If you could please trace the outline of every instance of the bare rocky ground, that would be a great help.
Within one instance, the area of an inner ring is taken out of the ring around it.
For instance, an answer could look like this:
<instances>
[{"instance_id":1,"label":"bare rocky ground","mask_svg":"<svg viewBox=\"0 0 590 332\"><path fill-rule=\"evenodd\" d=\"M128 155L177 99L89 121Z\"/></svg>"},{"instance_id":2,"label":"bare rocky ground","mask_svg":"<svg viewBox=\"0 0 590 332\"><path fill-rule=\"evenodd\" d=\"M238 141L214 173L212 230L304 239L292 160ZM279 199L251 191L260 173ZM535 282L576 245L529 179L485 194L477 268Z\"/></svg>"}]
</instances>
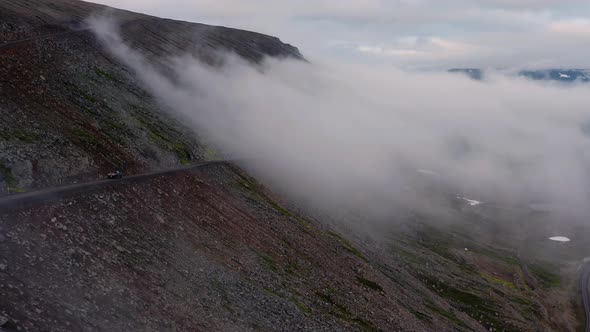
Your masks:
<instances>
[{"instance_id":1,"label":"bare rocky ground","mask_svg":"<svg viewBox=\"0 0 590 332\"><path fill-rule=\"evenodd\" d=\"M13 326L28 330L100 330L109 331L152 330L347 330L428 330L427 325L417 319L400 302L411 301L395 282L378 271L352 245L316 226L310 221L293 215L266 196L255 182L229 167L209 166L200 172L166 176L130 186L113 185L110 189L64 199L55 203L3 212L0 217L3 240L1 246L3 254L0 290L0 307Z\"/></svg>"},{"instance_id":2,"label":"bare rocky ground","mask_svg":"<svg viewBox=\"0 0 590 332\"><path fill-rule=\"evenodd\" d=\"M0 210L0 331L234 331L255 330L480 331L574 331L582 317L576 314L576 261L588 237L586 228L568 230L575 241L569 247L540 244L551 230L546 216L519 212L504 213L490 207L471 207L463 202L454 202L442 217L412 211L360 233L355 226L367 220L341 220L330 213L301 213L304 209L273 194L236 167L211 164L196 171L177 172L130 183L118 183L41 204ZM74 0L0 1L0 196L100 178L109 170L120 167L131 173L185 166L217 156L197 134L184 128L147 94L128 70L113 59L88 31L78 31L84 18L105 8ZM244 31L162 19L121 11L110 12L122 21L123 37L157 61L162 57L188 51L207 61L215 61L215 50L231 50L255 63L267 56L302 58L297 49L272 37Z\"/></svg>"},{"instance_id":3,"label":"bare rocky ground","mask_svg":"<svg viewBox=\"0 0 590 332\"><path fill-rule=\"evenodd\" d=\"M18 207L0 212L0 313L7 331L211 331L273 330L460 331L528 331L575 330L576 323L565 281L544 265L526 265L509 249L501 249L487 241L474 240L465 224L439 229L419 221L385 233L379 240L368 241L357 236L346 237L322 221L294 212L254 180L235 167L212 164L197 170L164 175L128 184L116 182L107 187L76 194L39 205ZM463 216L470 212L458 211Z\"/></svg>"}]
</instances>

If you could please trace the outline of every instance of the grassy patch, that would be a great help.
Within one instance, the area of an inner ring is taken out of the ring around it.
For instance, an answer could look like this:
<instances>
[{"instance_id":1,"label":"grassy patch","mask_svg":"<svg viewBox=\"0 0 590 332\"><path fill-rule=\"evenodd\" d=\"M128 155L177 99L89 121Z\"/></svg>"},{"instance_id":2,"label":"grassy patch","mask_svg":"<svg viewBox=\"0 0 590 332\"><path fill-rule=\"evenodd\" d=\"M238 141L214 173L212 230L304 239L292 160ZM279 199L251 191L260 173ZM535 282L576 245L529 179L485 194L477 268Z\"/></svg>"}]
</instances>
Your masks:
<instances>
[{"instance_id":1,"label":"grassy patch","mask_svg":"<svg viewBox=\"0 0 590 332\"><path fill-rule=\"evenodd\" d=\"M262 259L267 267L273 271L276 272L280 271L279 270L279 266L275 260L270 256L263 254L259 254L259 255Z\"/></svg>"},{"instance_id":2,"label":"grassy patch","mask_svg":"<svg viewBox=\"0 0 590 332\"><path fill-rule=\"evenodd\" d=\"M452 312L445 310L431 302L430 302L425 305L425 306L429 309L435 314L444 318L458 326L465 328L467 328L467 325Z\"/></svg>"},{"instance_id":3,"label":"grassy patch","mask_svg":"<svg viewBox=\"0 0 590 332\"><path fill-rule=\"evenodd\" d=\"M419 311L409 308L408 310L417 318L422 321L429 322L433 321L432 320L432 317Z\"/></svg>"},{"instance_id":4,"label":"grassy patch","mask_svg":"<svg viewBox=\"0 0 590 332\"><path fill-rule=\"evenodd\" d=\"M357 249L347 240L338 234L333 232L328 232L328 234L334 237L339 241L343 248L347 250L350 253L360 258L366 262L368 262L367 258Z\"/></svg>"},{"instance_id":5,"label":"grassy patch","mask_svg":"<svg viewBox=\"0 0 590 332\"><path fill-rule=\"evenodd\" d=\"M479 245L475 242L465 239L469 237L459 232L448 233L430 225L422 224L420 230L417 230L417 234L421 245L442 257L462 264L450 251L451 248L457 248L462 250L463 248L467 247L473 252L487 256L496 259L500 260L508 264L517 266L520 264L514 253L505 250L497 249L492 250L488 248ZM472 268L466 267L469 271Z\"/></svg>"},{"instance_id":6,"label":"grassy patch","mask_svg":"<svg viewBox=\"0 0 590 332\"><path fill-rule=\"evenodd\" d=\"M508 299L514 304L518 305L521 313L524 317L530 320L541 318L543 317L542 309L540 305L528 299L521 297L509 297Z\"/></svg>"},{"instance_id":7,"label":"grassy patch","mask_svg":"<svg viewBox=\"0 0 590 332\"><path fill-rule=\"evenodd\" d=\"M14 137L19 140L26 143L33 143L37 141L39 141L40 137L41 136L36 133L34 133L21 130L16 130L13 134Z\"/></svg>"},{"instance_id":8,"label":"grassy patch","mask_svg":"<svg viewBox=\"0 0 590 332\"><path fill-rule=\"evenodd\" d=\"M493 276L485 273L481 273L482 277L487 280L491 282L513 290L517 290L517 289L516 285L512 282L499 278Z\"/></svg>"},{"instance_id":9,"label":"grassy patch","mask_svg":"<svg viewBox=\"0 0 590 332\"><path fill-rule=\"evenodd\" d=\"M545 267L538 264L529 265L529 270L539 281L542 287L547 288L559 287L561 283L561 277L558 275L551 272Z\"/></svg>"},{"instance_id":10,"label":"grassy patch","mask_svg":"<svg viewBox=\"0 0 590 332\"><path fill-rule=\"evenodd\" d=\"M322 300L322 301L332 305L336 304L335 303L335 302L330 295L324 293L317 291L319 292L315 292L315 295Z\"/></svg>"},{"instance_id":11,"label":"grassy patch","mask_svg":"<svg viewBox=\"0 0 590 332\"><path fill-rule=\"evenodd\" d=\"M509 300L514 303L521 305L525 305L530 306L534 305L534 302L528 299L520 297L510 297Z\"/></svg>"},{"instance_id":12,"label":"grassy patch","mask_svg":"<svg viewBox=\"0 0 590 332\"><path fill-rule=\"evenodd\" d=\"M379 331L379 330L374 324L369 321L362 319L358 317L355 317L351 319L351 322L355 323L358 326L363 330L366 331Z\"/></svg>"},{"instance_id":13,"label":"grassy patch","mask_svg":"<svg viewBox=\"0 0 590 332\"><path fill-rule=\"evenodd\" d=\"M360 276L357 276L356 279L359 283L365 286L370 289L380 292L384 292L383 288L377 283Z\"/></svg>"},{"instance_id":14,"label":"grassy patch","mask_svg":"<svg viewBox=\"0 0 590 332\"><path fill-rule=\"evenodd\" d=\"M115 76L105 71L98 67L95 67L95 72L100 76L111 81L118 81Z\"/></svg>"},{"instance_id":15,"label":"grassy patch","mask_svg":"<svg viewBox=\"0 0 590 332\"><path fill-rule=\"evenodd\" d=\"M417 287L410 283L405 279L407 279L402 272L396 270L385 264L377 263L371 265L375 267L391 281L404 288L412 291L412 292L421 296L426 296L422 289Z\"/></svg>"},{"instance_id":16,"label":"grassy patch","mask_svg":"<svg viewBox=\"0 0 590 332\"><path fill-rule=\"evenodd\" d=\"M289 274L294 276L298 274L299 273L300 267L298 263L296 262L292 262L288 263L285 269L285 273L286 272Z\"/></svg>"},{"instance_id":17,"label":"grassy patch","mask_svg":"<svg viewBox=\"0 0 590 332\"><path fill-rule=\"evenodd\" d=\"M501 315L500 308L492 301L487 297L482 297L475 293L470 291L461 290L444 283L432 279L426 278L428 285L435 285L434 289L438 292L439 295L449 301L453 306L462 311L474 319L481 322L484 327L507 331L519 330L509 322Z\"/></svg>"},{"instance_id":18,"label":"grassy patch","mask_svg":"<svg viewBox=\"0 0 590 332\"><path fill-rule=\"evenodd\" d=\"M205 152L204 154L204 158L207 160L217 160L221 159L221 158L217 152L217 151L213 149L208 147Z\"/></svg>"},{"instance_id":19,"label":"grassy patch","mask_svg":"<svg viewBox=\"0 0 590 332\"><path fill-rule=\"evenodd\" d=\"M426 245L427 248L436 254L444 258L454 261L456 260L454 256L449 252L449 248L447 244L437 243L433 243L429 245Z\"/></svg>"},{"instance_id":20,"label":"grassy patch","mask_svg":"<svg viewBox=\"0 0 590 332\"><path fill-rule=\"evenodd\" d=\"M489 249L477 246L472 246L471 250L477 253L493 258L500 260L510 265L516 266L520 266L520 262L514 255L514 253L501 250L497 249L493 251Z\"/></svg>"},{"instance_id":21,"label":"grassy patch","mask_svg":"<svg viewBox=\"0 0 590 332\"><path fill-rule=\"evenodd\" d=\"M13 174L11 168L10 168L6 166L2 163L0 163L0 175L5 182L7 186L7 189L9 193L21 193L25 190L19 187L18 186L18 180Z\"/></svg>"},{"instance_id":22,"label":"grassy patch","mask_svg":"<svg viewBox=\"0 0 590 332\"><path fill-rule=\"evenodd\" d=\"M148 135L151 140L156 143L166 143L169 141L163 137L159 132L155 131L150 131Z\"/></svg>"},{"instance_id":23,"label":"grassy patch","mask_svg":"<svg viewBox=\"0 0 590 332\"><path fill-rule=\"evenodd\" d=\"M191 162L193 158L190 150L187 146L182 143L177 143L173 145L173 149L182 165L189 165Z\"/></svg>"},{"instance_id":24,"label":"grassy patch","mask_svg":"<svg viewBox=\"0 0 590 332\"><path fill-rule=\"evenodd\" d=\"M14 139L19 140L25 143L30 143L28 144L34 143L40 140L40 135L36 133L19 129L13 129L11 130L3 130L0 134L0 138L7 140Z\"/></svg>"},{"instance_id":25,"label":"grassy patch","mask_svg":"<svg viewBox=\"0 0 590 332\"><path fill-rule=\"evenodd\" d=\"M438 229L432 226L425 224L421 224L422 229L417 230L418 241L420 245L427 249L444 258L455 261L456 259L449 251L451 244L456 240L452 238L450 234L444 233Z\"/></svg>"},{"instance_id":26,"label":"grassy patch","mask_svg":"<svg viewBox=\"0 0 590 332\"><path fill-rule=\"evenodd\" d=\"M365 331L378 331L374 324L368 321L354 315L350 311L346 306L337 303L330 295L320 292L314 293L324 302L330 304L332 308L329 313L334 316L340 319L348 322L354 324L362 330Z\"/></svg>"},{"instance_id":27,"label":"grassy patch","mask_svg":"<svg viewBox=\"0 0 590 332\"><path fill-rule=\"evenodd\" d=\"M95 136L90 133L84 129L80 127L73 129L73 132L76 137L85 144L94 146L98 145L98 141Z\"/></svg>"},{"instance_id":28,"label":"grassy patch","mask_svg":"<svg viewBox=\"0 0 590 332\"><path fill-rule=\"evenodd\" d=\"M390 248L391 252L395 254L400 256L403 260L405 262L415 264L422 264L424 261L426 259L418 255L416 250L412 247L408 249L391 245Z\"/></svg>"},{"instance_id":29,"label":"grassy patch","mask_svg":"<svg viewBox=\"0 0 590 332\"><path fill-rule=\"evenodd\" d=\"M312 309L303 303L299 301L294 297L293 296L287 297L289 296L284 296L273 290L271 288L265 287L264 290L270 295L275 296L279 298L287 300L294 304L298 309L300 311L304 313L308 314L312 312Z\"/></svg>"},{"instance_id":30,"label":"grassy patch","mask_svg":"<svg viewBox=\"0 0 590 332\"><path fill-rule=\"evenodd\" d=\"M295 215L271 199L266 195L263 194L263 196L267 201L275 210L279 212L284 216L288 217L293 220L294 220L300 224L305 228L311 228L310 223L305 220Z\"/></svg>"},{"instance_id":31,"label":"grassy patch","mask_svg":"<svg viewBox=\"0 0 590 332\"><path fill-rule=\"evenodd\" d=\"M291 300L297 307L301 312L308 314L312 312L312 309L304 304L298 301L294 298L291 299Z\"/></svg>"},{"instance_id":32,"label":"grassy patch","mask_svg":"<svg viewBox=\"0 0 590 332\"><path fill-rule=\"evenodd\" d=\"M93 96L81 91L80 93L83 98L89 102L95 104L99 101Z\"/></svg>"},{"instance_id":33,"label":"grassy patch","mask_svg":"<svg viewBox=\"0 0 590 332\"><path fill-rule=\"evenodd\" d=\"M264 290L267 294L281 298L284 298L281 295L272 289L267 287L262 288L264 289Z\"/></svg>"},{"instance_id":34,"label":"grassy patch","mask_svg":"<svg viewBox=\"0 0 590 332\"><path fill-rule=\"evenodd\" d=\"M166 125L154 116L149 114L149 112L135 105L130 106L133 111L133 116L146 130L150 140L160 146L174 153L182 165L190 165L194 158L191 150L189 146L179 138L183 137L181 133L172 127Z\"/></svg>"},{"instance_id":35,"label":"grassy patch","mask_svg":"<svg viewBox=\"0 0 590 332\"><path fill-rule=\"evenodd\" d=\"M83 113L89 114L95 118L97 118L101 116L101 112L100 112L95 108L94 107L90 108L83 106L85 105L80 105L80 111Z\"/></svg>"},{"instance_id":36,"label":"grassy patch","mask_svg":"<svg viewBox=\"0 0 590 332\"><path fill-rule=\"evenodd\" d=\"M245 176L238 174L239 178L240 176L239 186L246 191L257 197L262 201L272 206L272 208L280 214L290 219L295 221L305 228L306 230L310 230L312 226L309 222L299 217L280 205L264 193L260 185L249 179Z\"/></svg>"},{"instance_id":37,"label":"grassy patch","mask_svg":"<svg viewBox=\"0 0 590 332\"><path fill-rule=\"evenodd\" d=\"M25 189L24 189L20 187L16 186L14 187L9 187L9 192L17 194L24 193L26 192Z\"/></svg>"},{"instance_id":38,"label":"grassy patch","mask_svg":"<svg viewBox=\"0 0 590 332\"><path fill-rule=\"evenodd\" d=\"M126 145L125 138L132 140L136 139L137 137L131 130L125 122L121 119L112 119L108 118L103 120L103 124L100 125L105 128L104 129L110 133L109 136L113 141L121 145Z\"/></svg>"}]
</instances>

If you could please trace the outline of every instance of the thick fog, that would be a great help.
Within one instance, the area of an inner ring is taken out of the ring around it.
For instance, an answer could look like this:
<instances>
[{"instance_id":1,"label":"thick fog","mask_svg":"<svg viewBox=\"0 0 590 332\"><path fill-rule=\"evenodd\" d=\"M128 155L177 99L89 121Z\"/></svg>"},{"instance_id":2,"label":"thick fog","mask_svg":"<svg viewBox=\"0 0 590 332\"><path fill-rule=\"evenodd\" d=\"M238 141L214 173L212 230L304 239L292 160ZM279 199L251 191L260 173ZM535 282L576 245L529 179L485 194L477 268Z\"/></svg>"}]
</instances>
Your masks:
<instances>
[{"instance_id":1,"label":"thick fog","mask_svg":"<svg viewBox=\"0 0 590 332\"><path fill-rule=\"evenodd\" d=\"M588 86L539 83L492 74L485 82L474 81L457 74L406 72L387 65L354 66L331 63L268 59L262 65L254 66L231 54L224 54L225 66L213 68L188 55L165 60L169 70L165 74L124 43L111 21L92 19L91 23L96 33L114 55L134 71L152 94L164 105L229 158L238 160L258 177L278 190L319 205L353 208L366 213L389 213L397 207L426 208L435 192L453 197L459 196L495 204L521 205L540 204L558 207L579 216L588 214L590 155L590 92Z\"/></svg>"}]
</instances>

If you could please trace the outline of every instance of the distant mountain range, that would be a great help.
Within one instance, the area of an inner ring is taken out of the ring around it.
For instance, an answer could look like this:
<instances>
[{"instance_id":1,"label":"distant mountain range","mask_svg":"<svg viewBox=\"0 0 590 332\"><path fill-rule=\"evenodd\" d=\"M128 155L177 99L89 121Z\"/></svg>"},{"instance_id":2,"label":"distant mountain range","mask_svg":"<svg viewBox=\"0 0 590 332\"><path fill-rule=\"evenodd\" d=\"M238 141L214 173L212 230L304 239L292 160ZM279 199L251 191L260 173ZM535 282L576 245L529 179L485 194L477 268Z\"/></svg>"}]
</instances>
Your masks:
<instances>
[{"instance_id":1,"label":"distant mountain range","mask_svg":"<svg viewBox=\"0 0 590 332\"><path fill-rule=\"evenodd\" d=\"M557 81L569 83L574 82L581 82L590 83L590 70L580 69L546 69L542 70L522 70L510 75L514 75L534 80ZM454 68L447 71L454 73L460 73L465 74L476 80L482 80L486 74L484 70L476 68Z\"/></svg>"}]
</instances>

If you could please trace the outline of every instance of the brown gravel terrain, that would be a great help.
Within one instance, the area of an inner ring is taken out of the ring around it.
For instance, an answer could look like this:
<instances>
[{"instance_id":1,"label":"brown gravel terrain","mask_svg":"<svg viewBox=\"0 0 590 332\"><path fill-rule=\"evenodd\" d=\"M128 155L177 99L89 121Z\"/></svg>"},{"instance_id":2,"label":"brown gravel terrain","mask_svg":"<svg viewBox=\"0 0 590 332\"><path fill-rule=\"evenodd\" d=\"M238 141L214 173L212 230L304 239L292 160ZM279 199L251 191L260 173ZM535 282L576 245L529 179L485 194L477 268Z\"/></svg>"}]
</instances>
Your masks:
<instances>
[{"instance_id":1,"label":"brown gravel terrain","mask_svg":"<svg viewBox=\"0 0 590 332\"><path fill-rule=\"evenodd\" d=\"M429 330L426 326L399 302L403 299L399 286L370 265L367 260L350 245L314 225L311 221L292 215L259 190L255 182L228 166L208 166L202 171L165 176L134 185L117 185L105 190L63 199L53 203L0 213L0 224L3 240L0 247L3 254L0 289L0 312L10 318L10 324L28 330L103 330L107 331L154 330L313 330Z\"/></svg>"},{"instance_id":2,"label":"brown gravel terrain","mask_svg":"<svg viewBox=\"0 0 590 332\"><path fill-rule=\"evenodd\" d=\"M0 211L0 315L8 328L30 331L90 331L299 330L440 331L466 330L529 331L569 330L575 328L575 318L563 313L572 311L567 294L556 294L559 279L539 266L532 275L540 284L537 290L524 281L522 265L513 255L473 241L470 236L457 230L450 233L419 223L389 233L391 237L375 242L363 242L353 236L351 242L319 220L291 212L258 183L233 166L210 164L196 170L167 174L132 183L115 182L111 185L32 206ZM548 315L557 305L561 308L559 315ZM556 302L547 303L548 293Z\"/></svg>"}]
</instances>

